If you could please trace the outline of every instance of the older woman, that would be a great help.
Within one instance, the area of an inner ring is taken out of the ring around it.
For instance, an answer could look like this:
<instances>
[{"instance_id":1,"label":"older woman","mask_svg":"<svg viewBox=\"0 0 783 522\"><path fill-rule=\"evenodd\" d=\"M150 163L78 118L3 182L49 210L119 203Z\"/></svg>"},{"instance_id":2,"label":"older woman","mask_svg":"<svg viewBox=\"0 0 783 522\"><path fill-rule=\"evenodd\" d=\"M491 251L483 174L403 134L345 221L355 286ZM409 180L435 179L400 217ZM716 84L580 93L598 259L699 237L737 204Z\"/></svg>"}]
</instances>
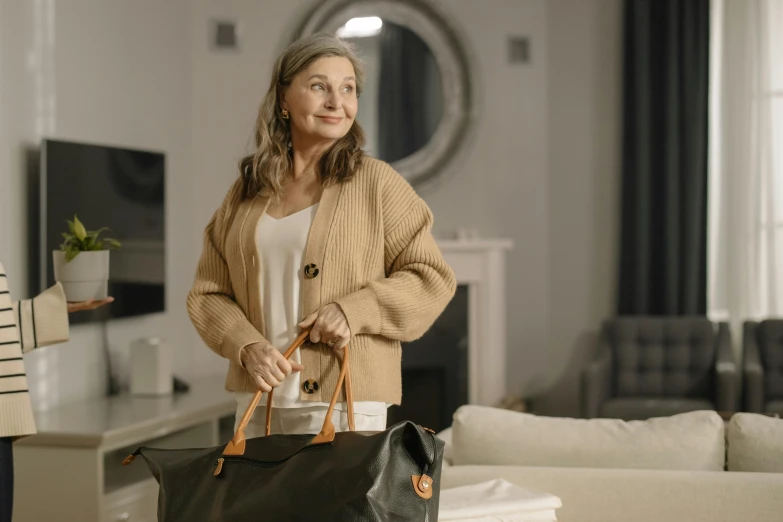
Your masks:
<instances>
[{"instance_id":1,"label":"older woman","mask_svg":"<svg viewBox=\"0 0 783 522\"><path fill-rule=\"evenodd\" d=\"M453 296L457 285L431 234L433 215L404 179L387 164L364 155L364 135L356 119L363 78L363 67L348 44L330 35L316 35L296 41L276 60L270 86L259 111L255 132L256 151L240 161L240 175L205 229L204 247L188 302L189 315L202 338L213 351L230 360L226 385L238 398L237 423L256 390L274 391L273 433L318 433L338 377L339 363L335 353L351 343L351 373L357 431L385 430L387 406L401 402L401 343L423 336ZM302 328L312 327L308 343L287 362L281 354ZM245 433L248 437L263 436L265 412L259 408ZM332 420L336 429L346 430L347 417L338 407Z\"/></svg>"}]
</instances>

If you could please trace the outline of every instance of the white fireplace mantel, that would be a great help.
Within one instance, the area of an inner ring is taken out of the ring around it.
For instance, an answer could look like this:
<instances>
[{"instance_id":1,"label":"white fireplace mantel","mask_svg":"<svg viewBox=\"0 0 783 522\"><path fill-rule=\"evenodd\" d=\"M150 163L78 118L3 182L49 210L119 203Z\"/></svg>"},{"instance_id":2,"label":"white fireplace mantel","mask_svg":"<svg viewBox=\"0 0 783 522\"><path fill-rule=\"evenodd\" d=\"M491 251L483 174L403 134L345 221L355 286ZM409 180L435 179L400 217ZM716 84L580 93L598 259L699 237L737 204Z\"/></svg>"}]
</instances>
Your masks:
<instances>
[{"instance_id":1,"label":"white fireplace mantel","mask_svg":"<svg viewBox=\"0 0 783 522\"><path fill-rule=\"evenodd\" d=\"M470 404L497 406L506 395L506 282L505 255L514 246L510 239L481 238L452 240L440 239L437 242L445 259L454 271L459 285L468 285L468 399Z\"/></svg>"}]
</instances>

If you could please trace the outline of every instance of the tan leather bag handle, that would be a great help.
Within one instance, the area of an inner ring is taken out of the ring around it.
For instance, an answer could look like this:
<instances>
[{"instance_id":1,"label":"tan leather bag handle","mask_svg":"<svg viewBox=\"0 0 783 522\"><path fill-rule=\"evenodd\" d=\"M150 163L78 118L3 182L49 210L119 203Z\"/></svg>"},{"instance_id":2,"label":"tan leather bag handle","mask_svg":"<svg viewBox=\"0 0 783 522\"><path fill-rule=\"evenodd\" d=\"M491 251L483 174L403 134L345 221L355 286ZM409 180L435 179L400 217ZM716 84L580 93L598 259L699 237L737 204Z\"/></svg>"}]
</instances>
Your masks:
<instances>
[{"instance_id":1,"label":"tan leather bag handle","mask_svg":"<svg viewBox=\"0 0 783 522\"><path fill-rule=\"evenodd\" d=\"M348 421L350 430L355 432L354 417L354 408L349 369L349 350L347 345L343 350L340 374L325 417L321 432L314 437L310 444L320 444L332 442L335 436L335 430L331 419L342 385L345 384L345 396L348 409ZM255 394L244 414L234 436L223 451L223 455L244 455L246 441L244 432L264 392L259 389ZM309 337L310 329L306 329L291 344L284 354L284 358L289 359L295 350L301 346ZM265 432L267 436L271 434L271 421L273 390L268 393Z\"/></svg>"}]
</instances>

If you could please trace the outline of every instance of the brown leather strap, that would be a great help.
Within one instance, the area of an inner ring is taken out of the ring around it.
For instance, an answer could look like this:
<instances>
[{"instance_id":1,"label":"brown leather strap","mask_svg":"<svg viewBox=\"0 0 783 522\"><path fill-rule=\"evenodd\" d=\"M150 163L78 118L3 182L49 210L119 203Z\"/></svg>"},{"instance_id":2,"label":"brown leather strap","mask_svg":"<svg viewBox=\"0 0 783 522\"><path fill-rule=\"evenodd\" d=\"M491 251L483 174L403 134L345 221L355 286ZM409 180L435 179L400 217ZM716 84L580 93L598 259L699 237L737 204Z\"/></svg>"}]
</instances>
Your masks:
<instances>
[{"instance_id":1,"label":"brown leather strap","mask_svg":"<svg viewBox=\"0 0 783 522\"><path fill-rule=\"evenodd\" d=\"M332 416L339 394L340 389L345 381L349 363L349 351L347 345L343 350L343 357L339 377L329 406L327 410L322 430L311 442L311 444L320 444L334 441L335 433L333 424L331 420ZM349 397L346 391L346 401L349 407L349 411L353 411L353 400L352 395ZM352 422L348 426L353 430L351 426ZM348 419L352 419L352 416Z\"/></svg>"},{"instance_id":2,"label":"brown leather strap","mask_svg":"<svg viewBox=\"0 0 783 522\"><path fill-rule=\"evenodd\" d=\"M311 444L319 444L334 441L335 431L331 418L339 395L340 388L345 384L345 398L347 402L349 429L355 431L353 398L350 380L349 363L349 350L347 345L343 350L340 373L324 421L321 432L312 439ZM245 430L263 394L263 390L257 390L242 418L235 434L224 450L223 455L243 455L245 448ZM295 350L301 346L309 338L310 330L306 329L298 336L284 353L284 358L289 359ZM265 432L267 436L271 434L271 420L273 391L268 393Z\"/></svg>"},{"instance_id":3,"label":"brown leather strap","mask_svg":"<svg viewBox=\"0 0 783 522\"><path fill-rule=\"evenodd\" d=\"M355 431L355 424L354 403L352 394L351 379L351 374L347 367L344 380L345 386L345 396L348 412L348 425L350 431ZM344 350L344 357L343 364L346 364L346 357L348 356L348 352ZM336 388L339 389L339 384Z\"/></svg>"}]
</instances>

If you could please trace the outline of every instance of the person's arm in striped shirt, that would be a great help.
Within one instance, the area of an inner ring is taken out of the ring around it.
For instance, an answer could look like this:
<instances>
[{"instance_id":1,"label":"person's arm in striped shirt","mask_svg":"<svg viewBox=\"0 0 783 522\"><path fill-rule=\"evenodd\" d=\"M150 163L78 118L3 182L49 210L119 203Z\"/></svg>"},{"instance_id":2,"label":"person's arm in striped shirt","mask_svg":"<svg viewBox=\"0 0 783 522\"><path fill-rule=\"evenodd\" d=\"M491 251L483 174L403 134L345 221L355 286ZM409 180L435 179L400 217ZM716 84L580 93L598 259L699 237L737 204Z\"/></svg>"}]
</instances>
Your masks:
<instances>
[{"instance_id":1,"label":"person's arm in striped shirt","mask_svg":"<svg viewBox=\"0 0 783 522\"><path fill-rule=\"evenodd\" d=\"M34 298L12 302L13 313L19 332L23 352L27 352L36 348L47 346L67 341L69 337L69 322L67 314L79 311L91 310L112 302L112 297L100 301L67 302L61 283L57 283Z\"/></svg>"},{"instance_id":2,"label":"person's arm in striped shirt","mask_svg":"<svg viewBox=\"0 0 783 522\"><path fill-rule=\"evenodd\" d=\"M57 283L34 298L12 302L13 316L17 324L23 353L37 348L67 341L69 337L69 331L68 308L61 284Z\"/></svg>"}]
</instances>

